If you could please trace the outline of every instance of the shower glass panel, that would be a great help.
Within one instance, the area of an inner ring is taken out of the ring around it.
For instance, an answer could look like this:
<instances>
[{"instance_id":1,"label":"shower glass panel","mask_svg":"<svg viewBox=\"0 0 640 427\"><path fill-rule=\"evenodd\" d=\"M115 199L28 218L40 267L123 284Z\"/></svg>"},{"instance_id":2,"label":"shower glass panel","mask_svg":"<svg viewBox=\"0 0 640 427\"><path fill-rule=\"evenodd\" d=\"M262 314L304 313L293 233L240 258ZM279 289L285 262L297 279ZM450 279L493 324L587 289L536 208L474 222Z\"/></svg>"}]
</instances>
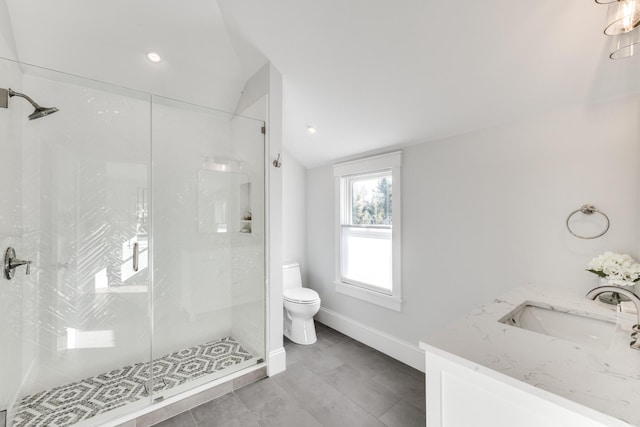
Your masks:
<instances>
[{"instance_id":1,"label":"shower glass panel","mask_svg":"<svg viewBox=\"0 0 640 427\"><path fill-rule=\"evenodd\" d=\"M208 109L160 97L154 96L152 125L153 147L153 242L154 322L153 368L159 380L154 387L155 398L166 397L260 362L265 358L265 186L263 121Z\"/></svg>"},{"instance_id":2,"label":"shower glass panel","mask_svg":"<svg viewBox=\"0 0 640 427\"><path fill-rule=\"evenodd\" d=\"M0 255L11 246L19 259L32 261L30 275L22 265L11 280L0 278L0 414L10 426L95 426L146 409L156 401L263 362L265 352L265 170L263 122L109 85L0 58L0 87L26 94L41 105L59 108L59 112L33 120L26 118L35 108L22 97L8 98L8 108L0 108L0 177L3 183L0 208Z\"/></svg>"},{"instance_id":3,"label":"shower glass panel","mask_svg":"<svg viewBox=\"0 0 640 427\"><path fill-rule=\"evenodd\" d=\"M29 122L27 116L34 108L19 98L10 98L7 109L0 109L0 128L3 152L1 170L3 182L10 184L0 209L0 237L3 254L6 247L13 246L19 258L32 260L31 275L19 267L13 280L0 279L0 410L8 409L10 426L94 425L150 404L152 394L146 383L151 380L151 301L148 247L150 160L150 95L3 60L0 64L0 86L29 94L44 105L55 105L61 111Z\"/></svg>"}]
</instances>

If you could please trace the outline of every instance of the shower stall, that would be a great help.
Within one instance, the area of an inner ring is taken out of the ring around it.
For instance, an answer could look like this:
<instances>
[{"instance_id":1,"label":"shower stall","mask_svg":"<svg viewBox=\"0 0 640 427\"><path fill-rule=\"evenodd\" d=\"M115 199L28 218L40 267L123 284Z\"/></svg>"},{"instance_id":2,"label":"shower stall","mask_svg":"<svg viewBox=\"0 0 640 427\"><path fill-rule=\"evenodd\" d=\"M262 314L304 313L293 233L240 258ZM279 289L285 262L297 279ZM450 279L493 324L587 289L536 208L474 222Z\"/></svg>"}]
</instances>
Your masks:
<instances>
[{"instance_id":1,"label":"shower stall","mask_svg":"<svg viewBox=\"0 0 640 427\"><path fill-rule=\"evenodd\" d=\"M153 403L265 363L265 150L264 123L258 114L235 115L27 65L0 58L0 87L57 109L29 120L30 104L12 95L0 111L1 175L4 182L0 208L0 251L14 277L0 279L0 423L5 417L7 426L41 426L98 425L150 407ZM259 112L265 102L259 101L252 109Z\"/></svg>"}]
</instances>

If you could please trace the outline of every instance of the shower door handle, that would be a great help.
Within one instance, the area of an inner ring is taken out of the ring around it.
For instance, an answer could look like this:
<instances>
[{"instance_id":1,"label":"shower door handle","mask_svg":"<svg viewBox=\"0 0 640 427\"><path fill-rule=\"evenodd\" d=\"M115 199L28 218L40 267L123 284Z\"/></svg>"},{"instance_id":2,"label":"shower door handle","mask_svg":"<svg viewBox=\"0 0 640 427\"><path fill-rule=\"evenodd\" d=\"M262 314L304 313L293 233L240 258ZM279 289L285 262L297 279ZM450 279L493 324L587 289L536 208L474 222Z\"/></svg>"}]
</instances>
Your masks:
<instances>
[{"instance_id":1,"label":"shower door handle","mask_svg":"<svg viewBox=\"0 0 640 427\"><path fill-rule=\"evenodd\" d=\"M139 267L139 244L136 242L133 246L133 258L132 256L133 269L136 273L138 271Z\"/></svg>"}]
</instances>

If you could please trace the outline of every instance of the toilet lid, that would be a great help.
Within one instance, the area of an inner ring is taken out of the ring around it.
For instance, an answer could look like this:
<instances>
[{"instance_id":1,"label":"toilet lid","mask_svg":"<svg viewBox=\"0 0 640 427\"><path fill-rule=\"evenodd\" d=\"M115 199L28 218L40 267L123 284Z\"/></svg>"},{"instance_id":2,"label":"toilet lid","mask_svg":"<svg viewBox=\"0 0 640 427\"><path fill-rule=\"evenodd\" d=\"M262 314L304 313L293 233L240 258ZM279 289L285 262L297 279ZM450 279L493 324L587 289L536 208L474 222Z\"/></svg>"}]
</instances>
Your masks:
<instances>
[{"instance_id":1,"label":"toilet lid","mask_svg":"<svg viewBox=\"0 0 640 427\"><path fill-rule=\"evenodd\" d=\"M307 288L295 288L285 290L283 294L285 299L290 302L305 303L313 303L319 300L319 296L317 292L311 289Z\"/></svg>"}]
</instances>

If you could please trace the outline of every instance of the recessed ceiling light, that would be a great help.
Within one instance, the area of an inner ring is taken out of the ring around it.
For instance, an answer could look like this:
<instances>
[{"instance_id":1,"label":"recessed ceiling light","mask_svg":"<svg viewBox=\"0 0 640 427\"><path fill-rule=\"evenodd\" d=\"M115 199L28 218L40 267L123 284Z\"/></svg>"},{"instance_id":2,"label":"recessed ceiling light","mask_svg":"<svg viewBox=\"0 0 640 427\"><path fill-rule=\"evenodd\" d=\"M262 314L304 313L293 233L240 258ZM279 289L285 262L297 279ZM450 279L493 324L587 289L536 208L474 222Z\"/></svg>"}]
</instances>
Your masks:
<instances>
[{"instance_id":1,"label":"recessed ceiling light","mask_svg":"<svg viewBox=\"0 0 640 427\"><path fill-rule=\"evenodd\" d=\"M154 52L150 52L146 54L148 60L154 63L158 63L162 61L162 58L158 53Z\"/></svg>"},{"instance_id":2,"label":"recessed ceiling light","mask_svg":"<svg viewBox=\"0 0 640 427\"><path fill-rule=\"evenodd\" d=\"M316 132L316 128L312 126L308 125L307 126L307 132L310 134L315 134Z\"/></svg>"}]
</instances>

